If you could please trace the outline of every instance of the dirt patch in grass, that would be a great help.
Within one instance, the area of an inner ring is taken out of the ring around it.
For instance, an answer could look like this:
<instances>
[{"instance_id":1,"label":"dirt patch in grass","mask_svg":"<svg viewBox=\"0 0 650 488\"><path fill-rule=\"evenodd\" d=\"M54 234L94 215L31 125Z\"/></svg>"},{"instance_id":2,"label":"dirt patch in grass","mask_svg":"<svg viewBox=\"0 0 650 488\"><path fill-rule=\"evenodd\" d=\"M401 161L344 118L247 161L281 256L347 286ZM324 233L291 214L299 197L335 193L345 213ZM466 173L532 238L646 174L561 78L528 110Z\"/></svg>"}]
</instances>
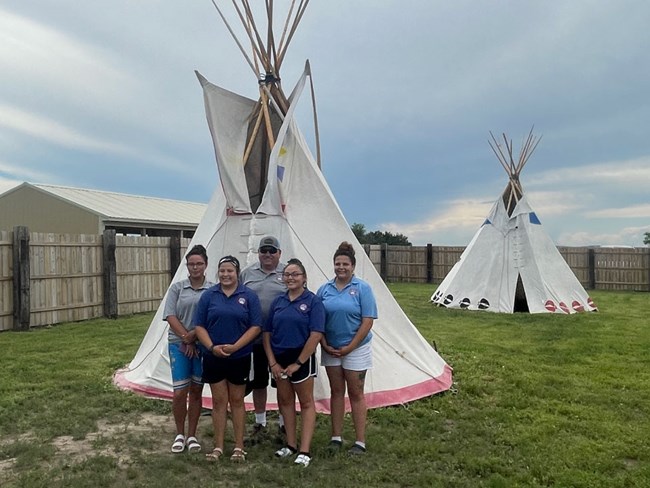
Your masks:
<instances>
[{"instance_id":1,"label":"dirt patch in grass","mask_svg":"<svg viewBox=\"0 0 650 488\"><path fill-rule=\"evenodd\" d=\"M52 439L51 444L55 450L54 457L41 461L49 465L72 466L79 464L92 457L100 455L110 457L116 460L119 467L124 468L128 467L134 454L142 455L164 450L167 441L173 434L173 418L169 415L160 415L148 413L143 413L133 421L117 424L106 421L99 421L97 431L89 433L83 438L76 439L71 436L62 436ZM37 441L33 434L28 433L11 438L7 438L0 440L0 447L8 448L17 443L33 443ZM0 460L0 480L11 478L17 457Z\"/></svg>"}]
</instances>

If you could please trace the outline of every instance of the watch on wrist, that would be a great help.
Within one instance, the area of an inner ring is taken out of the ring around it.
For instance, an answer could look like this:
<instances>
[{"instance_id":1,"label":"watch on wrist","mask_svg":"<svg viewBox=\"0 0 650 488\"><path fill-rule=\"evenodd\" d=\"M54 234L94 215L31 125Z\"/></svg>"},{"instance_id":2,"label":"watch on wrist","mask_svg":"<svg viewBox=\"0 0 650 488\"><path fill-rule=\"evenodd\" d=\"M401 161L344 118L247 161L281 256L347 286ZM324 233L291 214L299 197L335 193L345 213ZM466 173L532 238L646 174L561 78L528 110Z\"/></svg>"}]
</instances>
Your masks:
<instances>
[{"instance_id":1,"label":"watch on wrist","mask_svg":"<svg viewBox=\"0 0 650 488\"><path fill-rule=\"evenodd\" d=\"M300 360L298 357L295 361L295 362L298 366L302 366L304 363L301 361Z\"/></svg>"}]
</instances>

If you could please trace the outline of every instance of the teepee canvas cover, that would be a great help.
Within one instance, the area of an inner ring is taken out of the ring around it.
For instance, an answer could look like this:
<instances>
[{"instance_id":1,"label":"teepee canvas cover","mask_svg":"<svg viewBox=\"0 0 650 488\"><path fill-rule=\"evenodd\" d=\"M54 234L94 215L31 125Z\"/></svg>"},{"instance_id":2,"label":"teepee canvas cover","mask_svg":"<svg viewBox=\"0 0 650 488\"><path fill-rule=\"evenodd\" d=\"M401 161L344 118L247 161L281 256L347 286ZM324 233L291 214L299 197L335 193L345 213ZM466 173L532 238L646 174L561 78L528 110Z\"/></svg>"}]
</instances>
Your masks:
<instances>
[{"instance_id":1,"label":"teepee canvas cover","mask_svg":"<svg viewBox=\"0 0 650 488\"><path fill-rule=\"evenodd\" d=\"M197 72L203 90L207 116L215 150L220 181L191 244L204 244L210 257L206 274L215 278L218 259L228 253L237 256L243 266L257 260L257 246L261 237L268 234L276 235L282 246L282 260L298 257L305 265L310 289L315 290L333 275L332 257L339 243L344 240L354 243L357 251L356 274L371 284L378 302L379 316L373 327L373 348L374 368L369 371L366 382L366 401L371 408L408 402L446 390L451 386L451 369L419 333L401 309L383 282L351 231L308 148L294 118L294 111L310 73L308 64L290 97L286 98L287 110L271 100L271 90L264 89L259 101L249 99L213 85ZM116 372L115 381L119 386L154 397L172 398L172 385L167 348L167 325L162 316L165 297L146 334L136 355L126 369ZM318 411L329 412L329 387L325 370L320 368L314 393ZM256 119L271 122L256 133L267 138L261 146L250 143ZM251 165L266 169L254 184L246 167ZM251 162L250 155L263 154L265 143L270 149L267 159ZM253 196L256 186L266 179L259 203ZM211 406L210 392L206 385L203 392L204 406ZM269 408L277 409L274 390L269 389ZM181 264L175 275L174 282L183 278L187 272ZM252 408L251 398L247 396L247 407ZM259 115L263 109L269 114Z\"/></svg>"},{"instance_id":2,"label":"teepee canvas cover","mask_svg":"<svg viewBox=\"0 0 650 488\"><path fill-rule=\"evenodd\" d=\"M571 313L597 310L594 304L543 228L539 219L530 206L519 181L519 176L523 167L539 141L531 132L524 144L519 160L515 163L512 154L512 143L505 138L506 153L492 135L491 147L510 176L509 183L502 196L496 201L486 219L461 256L432 296L431 301L444 307L511 313L515 311L527 311L531 313Z\"/></svg>"}]
</instances>

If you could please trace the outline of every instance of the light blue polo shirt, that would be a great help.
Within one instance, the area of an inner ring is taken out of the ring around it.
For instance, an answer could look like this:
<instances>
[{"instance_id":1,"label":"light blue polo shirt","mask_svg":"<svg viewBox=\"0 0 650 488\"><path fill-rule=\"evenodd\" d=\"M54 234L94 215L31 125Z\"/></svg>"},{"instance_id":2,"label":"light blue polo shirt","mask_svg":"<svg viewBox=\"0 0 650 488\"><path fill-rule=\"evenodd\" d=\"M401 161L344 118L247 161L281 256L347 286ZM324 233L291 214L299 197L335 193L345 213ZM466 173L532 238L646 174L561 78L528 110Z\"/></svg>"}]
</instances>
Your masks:
<instances>
[{"instance_id":1,"label":"light blue polo shirt","mask_svg":"<svg viewBox=\"0 0 650 488\"><path fill-rule=\"evenodd\" d=\"M375 319L378 317L376 300L369 284L353 275L351 281L340 292L336 287L334 278L320 287L317 294L322 300L326 313L325 336L328 344L337 349L349 344L353 339L361 324L362 318L366 317ZM368 343L372 337L372 332L369 333L359 346Z\"/></svg>"},{"instance_id":2,"label":"light blue polo shirt","mask_svg":"<svg viewBox=\"0 0 650 488\"><path fill-rule=\"evenodd\" d=\"M319 297L309 290L304 290L302 294L292 302L289 298L287 293L281 295L275 299L270 308L268 317L264 327L264 332L271 332L271 348L275 354L291 349L303 348L311 333L316 332L325 333L325 310Z\"/></svg>"},{"instance_id":3,"label":"light blue polo shirt","mask_svg":"<svg viewBox=\"0 0 650 488\"><path fill-rule=\"evenodd\" d=\"M197 326L205 328L214 344L233 344L252 326L262 326L262 316L259 300L253 291L241 284L237 288L230 297L226 296L221 289L221 284L217 285L205 291L199 300L193 322ZM232 358L242 357L252 352L252 343L249 344L231 355Z\"/></svg>"}]
</instances>

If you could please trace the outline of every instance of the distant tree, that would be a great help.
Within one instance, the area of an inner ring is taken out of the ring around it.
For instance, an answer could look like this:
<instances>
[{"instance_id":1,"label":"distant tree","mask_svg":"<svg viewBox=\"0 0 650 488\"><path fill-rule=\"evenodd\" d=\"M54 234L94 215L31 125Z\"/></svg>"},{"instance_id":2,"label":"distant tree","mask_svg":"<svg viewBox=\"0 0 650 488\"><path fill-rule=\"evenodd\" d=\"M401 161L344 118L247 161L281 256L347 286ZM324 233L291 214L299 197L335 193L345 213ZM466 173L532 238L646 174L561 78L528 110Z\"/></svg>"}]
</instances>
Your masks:
<instances>
[{"instance_id":1,"label":"distant tree","mask_svg":"<svg viewBox=\"0 0 650 488\"><path fill-rule=\"evenodd\" d=\"M400 233L395 234L387 231L366 231L365 224L353 223L351 229L361 244L381 244L396 245L411 246L407 236Z\"/></svg>"},{"instance_id":2,"label":"distant tree","mask_svg":"<svg viewBox=\"0 0 650 488\"><path fill-rule=\"evenodd\" d=\"M644 240L644 244L646 245L650 245L650 232L645 232Z\"/></svg>"},{"instance_id":3,"label":"distant tree","mask_svg":"<svg viewBox=\"0 0 650 488\"><path fill-rule=\"evenodd\" d=\"M364 243L363 240L366 234L365 224L356 223L351 224L351 229L359 241L360 243Z\"/></svg>"}]
</instances>

